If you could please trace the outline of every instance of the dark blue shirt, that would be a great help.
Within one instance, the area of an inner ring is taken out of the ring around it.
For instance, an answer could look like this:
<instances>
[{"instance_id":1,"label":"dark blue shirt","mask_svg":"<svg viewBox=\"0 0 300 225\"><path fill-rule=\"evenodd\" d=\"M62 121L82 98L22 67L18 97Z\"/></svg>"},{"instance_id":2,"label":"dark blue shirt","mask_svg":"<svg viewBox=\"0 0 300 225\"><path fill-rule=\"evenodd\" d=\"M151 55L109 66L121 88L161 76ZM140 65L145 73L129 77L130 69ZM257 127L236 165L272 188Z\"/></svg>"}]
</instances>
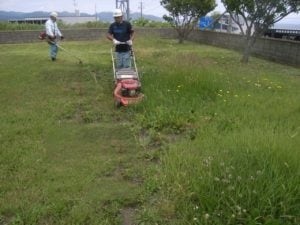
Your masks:
<instances>
[{"instance_id":1,"label":"dark blue shirt","mask_svg":"<svg viewBox=\"0 0 300 225\"><path fill-rule=\"evenodd\" d=\"M117 40L121 42L125 42L129 40L132 33L134 32L130 23L126 21L123 21L120 23L115 22L110 25L108 33L112 35ZM121 45L116 45L116 51L119 52L125 52L130 50L130 46L126 44L119 44Z\"/></svg>"}]
</instances>

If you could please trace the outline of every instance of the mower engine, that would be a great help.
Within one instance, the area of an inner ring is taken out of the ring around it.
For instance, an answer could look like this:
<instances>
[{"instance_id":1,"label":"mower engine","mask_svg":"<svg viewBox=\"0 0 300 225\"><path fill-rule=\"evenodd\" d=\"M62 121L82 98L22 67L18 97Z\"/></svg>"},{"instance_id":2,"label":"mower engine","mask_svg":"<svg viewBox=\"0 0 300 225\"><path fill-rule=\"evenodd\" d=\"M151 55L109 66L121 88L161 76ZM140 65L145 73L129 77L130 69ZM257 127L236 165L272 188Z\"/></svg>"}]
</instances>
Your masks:
<instances>
[{"instance_id":1,"label":"mower engine","mask_svg":"<svg viewBox=\"0 0 300 225\"><path fill-rule=\"evenodd\" d=\"M140 93L141 87L141 85L139 81L134 79L125 79L120 81L122 89L121 87L121 90L122 96L127 97L132 97L136 96Z\"/></svg>"}]
</instances>

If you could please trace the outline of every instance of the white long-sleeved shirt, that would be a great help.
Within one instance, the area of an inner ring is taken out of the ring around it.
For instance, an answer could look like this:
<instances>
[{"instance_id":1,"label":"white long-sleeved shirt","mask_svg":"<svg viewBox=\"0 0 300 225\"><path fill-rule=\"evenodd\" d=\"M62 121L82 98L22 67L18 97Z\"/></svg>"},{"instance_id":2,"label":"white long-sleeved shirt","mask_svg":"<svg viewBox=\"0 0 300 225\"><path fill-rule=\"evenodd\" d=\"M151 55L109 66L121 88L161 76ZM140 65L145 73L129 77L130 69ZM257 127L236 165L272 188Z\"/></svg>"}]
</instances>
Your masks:
<instances>
[{"instance_id":1,"label":"white long-sleeved shirt","mask_svg":"<svg viewBox=\"0 0 300 225\"><path fill-rule=\"evenodd\" d=\"M61 38L62 34L59 29L56 22L55 22L50 19L48 19L45 25L46 29L46 34L50 36L60 36Z\"/></svg>"}]
</instances>

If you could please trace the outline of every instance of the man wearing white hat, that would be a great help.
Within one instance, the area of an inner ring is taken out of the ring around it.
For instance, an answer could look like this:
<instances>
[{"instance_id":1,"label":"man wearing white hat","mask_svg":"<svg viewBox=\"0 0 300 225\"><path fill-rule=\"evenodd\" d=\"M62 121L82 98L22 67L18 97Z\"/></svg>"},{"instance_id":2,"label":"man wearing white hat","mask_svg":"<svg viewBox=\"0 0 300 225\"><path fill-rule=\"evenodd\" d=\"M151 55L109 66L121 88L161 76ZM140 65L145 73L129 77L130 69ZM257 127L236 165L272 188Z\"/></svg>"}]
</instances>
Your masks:
<instances>
[{"instance_id":1,"label":"man wearing white hat","mask_svg":"<svg viewBox=\"0 0 300 225\"><path fill-rule=\"evenodd\" d=\"M58 27L56 22L58 15L56 12L52 12L50 15L50 17L47 21L45 25L46 29L47 39L48 37L48 42L50 46L50 56L53 62L54 60L55 62L57 56L58 48L56 44L56 39L58 35L61 39L61 40L64 38Z\"/></svg>"},{"instance_id":2,"label":"man wearing white hat","mask_svg":"<svg viewBox=\"0 0 300 225\"><path fill-rule=\"evenodd\" d=\"M131 66L130 51L131 51L132 41L134 37L134 31L130 22L123 20L123 15L121 9L116 9L113 14L113 15L115 22L110 25L107 35L107 38L112 41L115 46L115 49L117 61L117 68L127 68Z\"/></svg>"}]
</instances>

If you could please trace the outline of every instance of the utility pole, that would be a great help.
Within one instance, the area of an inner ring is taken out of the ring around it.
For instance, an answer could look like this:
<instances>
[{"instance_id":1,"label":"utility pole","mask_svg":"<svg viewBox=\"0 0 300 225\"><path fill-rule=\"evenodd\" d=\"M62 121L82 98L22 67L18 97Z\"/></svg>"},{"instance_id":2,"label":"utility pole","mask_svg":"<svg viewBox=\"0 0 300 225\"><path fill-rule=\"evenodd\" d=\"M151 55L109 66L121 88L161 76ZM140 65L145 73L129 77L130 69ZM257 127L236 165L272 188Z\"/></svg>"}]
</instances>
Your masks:
<instances>
[{"instance_id":1,"label":"utility pole","mask_svg":"<svg viewBox=\"0 0 300 225\"><path fill-rule=\"evenodd\" d=\"M97 16L98 18L97 11L97 5L95 3L95 21L99 20L98 19Z\"/></svg>"},{"instance_id":2,"label":"utility pole","mask_svg":"<svg viewBox=\"0 0 300 225\"><path fill-rule=\"evenodd\" d=\"M139 9L141 10L140 13L140 19L144 18L143 17L143 0L142 2L141 0Z\"/></svg>"},{"instance_id":3,"label":"utility pole","mask_svg":"<svg viewBox=\"0 0 300 225\"><path fill-rule=\"evenodd\" d=\"M131 19L130 18L130 15L129 0L116 0L116 8L118 8L122 10L124 19L127 20Z\"/></svg>"},{"instance_id":4,"label":"utility pole","mask_svg":"<svg viewBox=\"0 0 300 225\"><path fill-rule=\"evenodd\" d=\"M78 5L76 0L73 0L73 2L75 10L75 16L80 16L80 12L78 8Z\"/></svg>"}]
</instances>

